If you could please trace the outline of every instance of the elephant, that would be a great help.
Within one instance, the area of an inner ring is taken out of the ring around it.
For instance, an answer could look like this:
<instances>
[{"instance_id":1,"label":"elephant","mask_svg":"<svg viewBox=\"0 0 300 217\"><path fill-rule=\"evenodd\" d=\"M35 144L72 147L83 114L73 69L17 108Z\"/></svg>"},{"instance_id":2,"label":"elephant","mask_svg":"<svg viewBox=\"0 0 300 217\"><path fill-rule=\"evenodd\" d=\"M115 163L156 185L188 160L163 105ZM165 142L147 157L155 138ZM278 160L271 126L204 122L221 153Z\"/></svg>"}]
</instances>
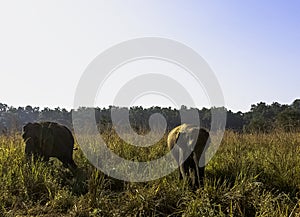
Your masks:
<instances>
[{"instance_id":1,"label":"elephant","mask_svg":"<svg viewBox=\"0 0 300 217\"><path fill-rule=\"evenodd\" d=\"M168 134L167 142L168 148L176 161L178 167L179 175L180 179L188 179L190 184L193 189L198 188L204 184L205 157L205 152L210 142L210 138L209 133L206 129L198 127L193 125L187 124L183 124L176 127ZM201 160L201 164L199 167L199 160Z\"/></svg>"},{"instance_id":2,"label":"elephant","mask_svg":"<svg viewBox=\"0 0 300 217\"><path fill-rule=\"evenodd\" d=\"M72 156L74 148L74 138L70 130L66 127L57 123L53 122L42 122L38 123L27 123L23 128L23 134L22 136L26 144L25 148L25 152L26 156L31 156L32 154L34 158L41 157L44 161L48 161L50 157L56 157L62 162L64 166L69 168L72 172L76 170L77 166L73 160Z\"/></svg>"}]
</instances>

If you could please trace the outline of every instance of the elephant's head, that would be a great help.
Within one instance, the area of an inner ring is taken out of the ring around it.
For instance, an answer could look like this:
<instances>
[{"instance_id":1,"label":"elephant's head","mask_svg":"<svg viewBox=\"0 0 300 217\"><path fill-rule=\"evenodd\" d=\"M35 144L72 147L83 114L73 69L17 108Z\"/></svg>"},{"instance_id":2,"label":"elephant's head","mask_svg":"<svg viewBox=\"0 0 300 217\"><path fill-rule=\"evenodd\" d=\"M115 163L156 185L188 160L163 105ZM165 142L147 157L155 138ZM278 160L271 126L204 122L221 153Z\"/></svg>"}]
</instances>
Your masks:
<instances>
[{"instance_id":1,"label":"elephant's head","mask_svg":"<svg viewBox=\"0 0 300 217\"><path fill-rule=\"evenodd\" d=\"M194 127L192 128L183 128L179 133L178 131L177 138L177 145L181 148L187 151L193 151L195 146L196 145L199 134L199 128Z\"/></svg>"},{"instance_id":2,"label":"elephant's head","mask_svg":"<svg viewBox=\"0 0 300 217\"><path fill-rule=\"evenodd\" d=\"M30 123L26 124L23 128L23 134L22 136L25 141L30 139L34 139L33 140L39 137L41 133L42 126L40 124L36 123Z\"/></svg>"},{"instance_id":3,"label":"elephant's head","mask_svg":"<svg viewBox=\"0 0 300 217\"><path fill-rule=\"evenodd\" d=\"M28 151L35 152L42 152L42 149L46 148L44 144L47 144L48 146L52 145L53 141L52 129L42 125L38 123L29 123L22 128L24 132L22 137L26 143Z\"/></svg>"},{"instance_id":4,"label":"elephant's head","mask_svg":"<svg viewBox=\"0 0 300 217\"><path fill-rule=\"evenodd\" d=\"M38 135L39 135L41 131L41 127L39 124L35 123L27 123L23 128L23 134L22 136L26 144L25 152L26 154L37 153L39 152L38 148L36 144L38 144L39 139Z\"/></svg>"}]
</instances>

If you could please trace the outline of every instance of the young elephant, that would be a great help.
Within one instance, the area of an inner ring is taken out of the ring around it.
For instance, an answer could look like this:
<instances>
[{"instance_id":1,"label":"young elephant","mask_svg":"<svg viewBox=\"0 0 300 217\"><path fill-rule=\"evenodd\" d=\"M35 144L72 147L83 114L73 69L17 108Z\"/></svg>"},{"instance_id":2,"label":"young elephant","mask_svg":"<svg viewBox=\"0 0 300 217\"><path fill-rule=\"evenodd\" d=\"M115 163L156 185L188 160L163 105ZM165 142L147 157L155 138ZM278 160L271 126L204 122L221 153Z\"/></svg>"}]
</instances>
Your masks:
<instances>
[{"instance_id":1,"label":"young elephant","mask_svg":"<svg viewBox=\"0 0 300 217\"><path fill-rule=\"evenodd\" d=\"M168 136L167 141L168 148L172 151L173 156L177 162L179 167L179 171L180 179L187 178L191 178L191 184L193 188L197 188L203 185L204 179L205 160L205 156L206 144L210 142L208 130L191 125L186 124L182 124L171 131ZM199 167L199 163L200 157L201 157L201 167ZM200 156L204 153L202 157Z\"/></svg>"},{"instance_id":2,"label":"young elephant","mask_svg":"<svg viewBox=\"0 0 300 217\"><path fill-rule=\"evenodd\" d=\"M56 157L62 162L64 166L69 168L73 172L77 167L72 157L74 146L74 138L72 134L68 128L64 126L57 123L51 122L42 122L40 123L30 123L26 124L23 128L23 132L24 132L22 136L26 144L25 150L25 154L28 156L41 157L46 161L48 161L50 157Z\"/></svg>"}]
</instances>

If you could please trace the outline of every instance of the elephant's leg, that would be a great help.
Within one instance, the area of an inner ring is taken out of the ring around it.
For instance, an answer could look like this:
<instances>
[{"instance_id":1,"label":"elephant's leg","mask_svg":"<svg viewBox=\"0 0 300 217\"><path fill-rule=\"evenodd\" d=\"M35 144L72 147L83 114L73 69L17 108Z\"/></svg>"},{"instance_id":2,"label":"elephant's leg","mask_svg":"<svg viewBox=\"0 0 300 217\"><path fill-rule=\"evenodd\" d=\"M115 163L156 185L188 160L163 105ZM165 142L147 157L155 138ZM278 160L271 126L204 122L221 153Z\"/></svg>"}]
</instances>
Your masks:
<instances>
[{"instance_id":1,"label":"elephant's leg","mask_svg":"<svg viewBox=\"0 0 300 217\"><path fill-rule=\"evenodd\" d=\"M199 173L197 163L197 158L196 160L195 156L193 152L192 154L189 158L189 176L191 180L191 184L190 182L192 188L195 189L199 187Z\"/></svg>"},{"instance_id":2,"label":"elephant's leg","mask_svg":"<svg viewBox=\"0 0 300 217\"><path fill-rule=\"evenodd\" d=\"M67 168L68 168L73 172L77 169L77 165L75 163L72 158L70 158L63 156L59 156L58 159L62 162L64 167Z\"/></svg>"},{"instance_id":3,"label":"elephant's leg","mask_svg":"<svg viewBox=\"0 0 300 217\"><path fill-rule=\"evenodd\" d=\"M182 180L183 178L180 167L179 165L178 171L179 179Z\"/></svg>"},{"instance_id":4,"label":"elephant's leg","mask_svg":"<svg viewBox=\"0 0 300 217\"><path fill-rule=\"evenodd\" d=\"M49 156L41 154L42 158L41 156L41 159L43 162L48 162L50 158Z\"/></svg>"},{"instance_id":5,"label":"elephant's leg","mask_svg":"<svg viewBox=\"0 0 300 217\"><path fill-rule=\"evenodd\" d=\"M77 169L77 166L73 159L73 149L69 154L67 158L66 158L68 166L71 170L73 170Z\"/></svg>"},{"instance_id":6,"label":"elephant's leg","mask_svg":"<svg viewBox=\"0 0 300 217\"><path fill-rule=\"evenodd\" d=\"M73 159L70 159L69 164L68 162L68 167L72 170L76 170L77 169L77 165L75 163Z\"/></svg>"},{"instance_id":7,"label":"elephant's leg","mask_svg":"<svg viewBox=\"0 0 300 217\"><path fill-rule=\"evenodd\" d=\"M46 161L44 157L44 155L43 157L40 153L36 152L32 152L28 157L30 157L27 159L31 159L32 156L32 160L35 162L40 161L44 161L42 162Z\"/></svg>"},{"instance_id":8,"label":"elephant's leg","mask_svg":"<svg viewBox=\"0 0 300 217\"><path fill-rule=\"evenodd\" d=\"M199 155L200 161L200 167L198 163L199 178L199 182L200 186L203 186L204 185L205 169L205 156L201 156L203 157L201 159Z\"/></svg>"},{"instance_id":9,"label":"elephant's leg","mask_svg":"<svg viewBox=\"0 0 300 217\"><path fill-rule=\"evenodd\" d=\"M65 159L67 158L60 156L58 157L57 158L64 164L62 165L66 168L68 168L68 160Z\"/></svg>"},{"instance_id":10,"label":"elephant's leg","mask_svg":"<svg viewBox=\"0 0 300 217\"><path fill-rule=\"evenodd\" d=\"M177 162L178 168L179 180L180 180L184 179L185 175L184 164L181 164L180 166L179 154L177 158L175 158Z\"/></svg>"},{"instance_id":11,"label":"elephant's leg","mask_svg":"<svg viewBox=\"0 0 300 217\"><path fill-rule=\"evenodd\" d=\"M180 175L181 179L186 179L186 175L187 173L186 172L184 162L183 164L179 166Z\"/></svg>"},{"instance_id":12,"label":"elephant's leg","mask_svg":"<svg viewBox=\"0 0 300 217\"><path fill-rule=\"evenodd\" d=\"M27 143L25 147L25 152L26 156L30 156L32 153L32 152L30 147Z\"/></svg>"},{"instance_id":13,"label":"elephant's leg","mask_svg":"<svg viewBox=\"0 0 300 217\"><path fill-rule=\"evenodd\" d=\"M28 162L33 161L35 162L36 161L39 159L39 155L33 152L27 152L26 155L26 159Z\"/></svg>"},{"instance_id":14,"label":"elephant's leg","mask_svg":"<svg viewBox=\"0 0 300 217\"><path fill-rule=\"evenodd\" d=\"M181 168L181 172L184 178L185 179L186 179L191 187L193 187L195 185L196 177L195 179L196 168L192 157L190 156L189 156L182 165Z\"/></svg>"},{"instance_id":15,"label":"elephant's leg","mask_svg":"<svg viewBox=\"0 0 300 217\"><path fill-rule=\"evenodd\" d=\"M198 167L199 175L199 184L200 186L204 186L204 176L205 166L201 167Z\"/></svg>"},{"instance_id":16,"label":"elephant's leg","mask_svg":"<svg viewBox=\"0 0 300 217\"><path fill-rule=\"evenodd\" d=\"M174 159L175 160L178 167L178 175L180 180L184 179L183 178L183 176L181 170L180 166L181 168L180 161L179 152L181 152L177 149L179 148L175 148L172 150L172 154Z\"/></svg>"},{"instance_id":17,"label":"elephant's leg","mask_svg":"<svg viewBox=\"0 0 300 217\"><path fill-rule=\"evenodd\" d=\"M183 179L187 178L189 175L189 171L191 167L191 163L190 158L188 158L180 165L179 169L180 173L180 178Z\"/></svg>"},{"instance_id":18,"label":"elephant's leg","mask_svg":"<svg viewBox=\"0 0 300 217\"><path fill-rule=\"evenodd\" d=\"M184 153L182 149L180 149L178 159L178 164L182 164L179 166L181 177L182 175L182 179L186 179L189 173L190 164L191 162L190 163L190 158L188 157L184 161Z\"/></svg>"},{"instance_id":19,"label":"elephant's leg","mask_svg":"<svg viewBox=\"0 0 300 217\"><path fill-rule=\"evenodd\" d=\"M34 142L32 138L30 138L26 141L25 152L26 156L30 157L33 153L34 154L35 149Z\"/></svg>"}]
</instances>

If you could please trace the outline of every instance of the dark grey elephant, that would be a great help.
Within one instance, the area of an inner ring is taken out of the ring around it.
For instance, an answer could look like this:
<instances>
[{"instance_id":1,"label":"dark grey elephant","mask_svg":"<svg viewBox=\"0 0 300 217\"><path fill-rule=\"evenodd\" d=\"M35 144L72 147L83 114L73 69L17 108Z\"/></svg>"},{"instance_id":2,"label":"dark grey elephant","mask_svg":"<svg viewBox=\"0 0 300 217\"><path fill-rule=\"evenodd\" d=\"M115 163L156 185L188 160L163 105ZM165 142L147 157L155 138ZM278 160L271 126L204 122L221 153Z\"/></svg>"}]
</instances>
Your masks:
<instances>
[{"instance_id":1,"label":"dark grey elephant","mask_svg":"<svg viewBox=\"0 0 300 217\"><path fill-rule=\"evenodd\" d=\"M37 157L42 157L43 160L48 161L50 157L55 157L59 159L63 164L66 168L67 166L72 172L78 167L73 160L72 156L74 147L74 138L70 130L66 127L57 123L53 122L43 122L39 123L30 123L26 124L23 128L23 134L22 136L26 144L25 151L25 155L29 156L33 155L35 159Z\"/></svg>"},{"instance_id":2,"label":"dark grey elephant","mask_svg":"<svg viewBox=\"0 0 300 217\"><path fill-rule=\"evenodd\" d=\"M202 157L202 153L205 152L207 147L209 147L205 145L210 142L209 132L206 129L197 127L193 125L183 124L172 130L169 134L167 139L167 143L168 147L179 166L179 171L180 179L187 178L190 182L193 188L197 188L203 185L204 181L205 159L205 153ZM199 162L201 156L201 162L201 167L199 167ZM194 144L194 148L192 147ZM174 145L177 144L177 146Z\"/></svg>"}]
</instances>

